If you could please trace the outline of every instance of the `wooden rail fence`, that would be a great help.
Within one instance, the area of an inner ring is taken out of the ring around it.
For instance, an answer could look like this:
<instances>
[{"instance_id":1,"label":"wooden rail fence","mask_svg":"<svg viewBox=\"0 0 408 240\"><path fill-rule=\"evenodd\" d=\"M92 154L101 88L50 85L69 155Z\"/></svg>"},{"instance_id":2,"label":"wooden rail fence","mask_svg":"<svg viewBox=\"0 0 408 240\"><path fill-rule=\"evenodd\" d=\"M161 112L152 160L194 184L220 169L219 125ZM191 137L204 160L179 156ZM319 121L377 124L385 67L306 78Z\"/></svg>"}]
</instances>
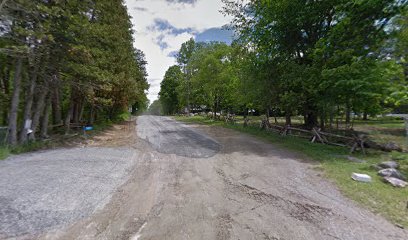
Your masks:
<instances>
[{"instance_id":1,"label":"wooden rail fence","mask_svg":"<svg viewBox=\"0 0 408 240\"><path fill-rule=\"evenodd\" d=\"M313 143L318 143L337 146L345 147L349 147L351 153L360 150L365 154L365 140L364 136L360 136L354 135L352 137L348 136L344 136L326 132L324 132L319 128L314 128L311 130L309 130L293 127L289 125L283 126L272 124L266 120L262 120L259 127L268 131L273 131L283 136L289 135L309 139Z\"/></svg>"}]
</instances>

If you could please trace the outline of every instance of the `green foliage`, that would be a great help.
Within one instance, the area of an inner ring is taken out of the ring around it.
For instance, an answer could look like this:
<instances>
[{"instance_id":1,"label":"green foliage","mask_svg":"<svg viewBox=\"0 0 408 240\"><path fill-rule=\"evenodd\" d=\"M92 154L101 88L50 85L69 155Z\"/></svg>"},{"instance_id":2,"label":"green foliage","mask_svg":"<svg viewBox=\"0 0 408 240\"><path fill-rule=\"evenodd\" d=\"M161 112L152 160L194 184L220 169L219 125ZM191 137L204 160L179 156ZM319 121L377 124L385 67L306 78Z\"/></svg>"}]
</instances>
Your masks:
<instances>
[{"instance_id":1,"label":"green foliage","mask_svg":"<svg viewBox=\"0 0 408 240\"><path fill-rule=\"evenodd\" d=\"M223 12L233 17L231 27L236 31L238 38L231 47L221 43L196 43L192 39L182 44L177 60L184 76L175 89L179 101L167 101L167 104L179 105L178 109L194 107L203 107L214 112L246 112L250 109L255 109L267 116L285 116L289 125L291 116L303 115L306 127L332 125L335 118L344 118L350 127L352 112L366 116L384 113L407 103L407 88L406 39L407 9L401 1L389 0L348 1L344 0L324 1L281 0L273 1L256 0L244 1L237 1L223 0L224 4ZM170 105L165 105L163 109L171 109Z\"/></svg>"},{"instance_id":2,"label":"green foliage","mask_svg":"<svg viewBox=\"0 0 408 240\"><path fill-rule=\"evenodd\" d=\"M184 43L182 45L177 55L177 63L184 68L183 69L183 70L187 70L185 68L186 66L189 62L197 46L193 38L191 38L191 39Z\"/></svg>"},{"instance_id":3,"label":"green foliage","mask_svg":"<svg viewBox=\"0 0 408 240\"><path fill-rule=\"evenodd\" d=\"M388 99L387 98L388 102L392 103L398 106L404 105L408 105L408 7L405 7L402 12L402 14L395 18L395 26L396 26L394 31L395 37L395 46L391 46L396 49L394 53L395 62L391 63L388 71L396 77L392 78L393 82L391 90L392 93Z\"/></svg>"},{"instance_id":4,"label":"green foliage","mask_svg":"<svg viewBox=\"0 0 408 240\"><path fill-rule=\"evenodd\" d=\"M179 102L178 94L177 89L184 78L184 76L179 66L171 66L166 72L163 80L161 83L161 89L159 93L160 99L163 109L163 113L166 115L170 115L174 114L178 112Z\"/></svg>"},{"instance_id":5,"label":"green foliage","mask_svg":"<svg viewBox=\"0 0 408 240\"><path fill-rule=\"evenodd\" d=\"M217 43L215 42L204 45L194 53L189 64L194 73L192 77L192 87L194 92L193 97L195 105L204 105L212 108L214 112L223 109L230 109L232 105L233 97L232 95L235 89L234 80L234 72L232 71L231 60L231 48L223 43Z\"/></svg>"},{"instance_id":6,"label":"green foliage","mask_svg":"<svg viewBox=\"0 0 408 240\"><path fill-rule=\"evenodd\" d=\"M6 124L11 102L13 79L15 73L16 59L23 59L22 80L22 88L16 91L21 91L19 109L21 113L29 101L25 99L32 85L34 92L34 100L38 100L39 96L44 95L44 102L49 95L52 100L52 118L55 124L60 124L64 117L67 126L71 122L76 124L93 123L99 117L114 120L133 105L142 110L146 108L147 102L146 90L149 86L146 79L146 60L143 52L134 48L132 25L126 8L122 0L114 0L88 1L77 0L63 1L18 0L6 2L2 13L2 34L0 38L0 108L8 110L2 112L0 119ZM34 104L29 119L34 118L34 110L38 109L43 117L45 112ZM23 118L18 116L18 125L22 126Z\"/></svg>"},{"instance_id":7,"label":"green foliage","mask_svg":"<svg viewBox=\"0 0 408 240\"><path fill-rule=\"evenodd\" d=\"M299 114L305 116L305 124L310 127L318 125L318 116L322 127L336 116L344 114L349 123L351 111L373 115L387 111L390 107L406 102L406 85L403 68L396 67L394 63L405 67L402 56L396 61L383 53L386 42L396 36L399 47L394 47L393 55L399 52L404 57L404 29L405 19L403 4L398 1L389 0L385 1L304 1L283 0L273 1L253 0L245 2L224 0L224 13L233 17L231 24L238 34L238 40L224 55L229 60L220 63L219 54L223 55L216 43L207 44L195 43L191 40L183 44L179 56L178 61L185 71L186 81L181 83L178 92L194 104L211 107L213 111L225 110L242 111L248 108L255 108L267 113L284 114L288 117ZM393 34L391 25L397 25L398 34ZM179 103L185 106L190 102L180 99Z\"/></svg>"},{"instance_id":8,"label":"green foliage","mask_svg":"<svg viewBox=\"0 0 408 240\"><path fill-rule=\"evenodd\" d=\"M116 120L119 122L125 121L129 121L131 117L131 113L128 112L124 112L122 113L119 115L118 115Z\"/></svg>"},{"instance_id":9,"label":"green foliage","mask_svg":"<svg viewBox=\"0 0 408 240\"><path fill-rule=\"evenodd\" d=\"M199 108L203 107L215 111L225 109L232 110L235 104L234 93L237 84L232 62L233 56L233 48L223 43L214 42L210 43L195 43L193 39L183 44L178 55L178 62L183 71L183 77L178 76L179 80L175 89L177 93L179 108L186 106L188 110L190 105ZM169 107L164 105L165 112Z\"/></svg>"},{"instance_id":10,"label":"green foliage","mask_svg":"<svg viewBox=\"0 0 408 240\"><path fill-rule=\"evenodd\" d=\"M327 93L326 97L336 102L347 103L356 112L362 112L371 113L372 115L380 113L380 107L386 96L390 83L389 76L383 72L383 64L368 60L360 60L354 59L350 65L346 64L336 68L322 70L323 81L320 86Z\"/></svg>"}]
</instances>

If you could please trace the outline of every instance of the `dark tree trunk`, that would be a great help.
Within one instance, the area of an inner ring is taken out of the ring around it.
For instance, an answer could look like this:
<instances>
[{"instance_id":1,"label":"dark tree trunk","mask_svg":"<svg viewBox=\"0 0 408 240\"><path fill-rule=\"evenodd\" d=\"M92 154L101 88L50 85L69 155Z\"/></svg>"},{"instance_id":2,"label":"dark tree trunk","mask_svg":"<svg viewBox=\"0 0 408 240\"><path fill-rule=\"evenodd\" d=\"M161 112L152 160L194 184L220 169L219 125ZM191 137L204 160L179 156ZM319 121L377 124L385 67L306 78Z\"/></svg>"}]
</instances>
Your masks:
<instances>
[{"instance_id":1,"label":"dark tree trunk","mask_svg":"<svg viewBox=\"0 0 408 240\"><path fill-rule=\"evenodd\" d=\"M77 101L74 105L73 116L73 123L78 124L79 122L79 111L80 105L79 107L80 103L78 102Z\"/></svg>"},{"instance_id":2,"label":"dark tree trunk","mask_svg":"<svg viewBox=\"0 0 408 240\"><path fill-rule=\"evenodd\" d=\"M247 127L248 125L248 120L249 122L248 118L248 114L249 110L250 109L246 108L244 114L244 127Z\"/></svg>"},{"instance_id":3,"label":"dark tree trunk","mask_svg":"<svg viewBox=\"0 0 408 240\"><path fill-rule=\"evenodd\" d=\"M35 140L35 136L38 131L38 130L40 123L40 119L44 111L46 97L49 92L48 85L48 81L44 81L42 85L37 87L37 90L36 95L38 95L38 99L37 99L34 111L32 124L32 128L33 132L29 135L31 140Z\"/></svg>"},{"instance_id":4,"label":"dark tree trunk","mask_svg":"<svg viewBox=\"0 0 408 240\"><path fill-rule=\"evenodd\" d=\"M325 125L326 117L324 113L321 113L320 116L320 128L323 129L325 128Z\"/></svg>"},{"instance_id":5,"label":"dark tree trunk","mask_svg":"<svg viewBox=\"0 0 408 240\"><path fill-rule=\"evenodd\" d=\"M330 117L329 122L330 128L333 128L334 118L334 113L333 109L330 110L330 114L329 119Z\"/></svg>"},{"instance_id":6,"label":"dark tree trunk","mask_svg":"<svg viewBox=\"0 0 408 240\"><path fill-rule=\"evenodd\" d=\"M53 84L52 93L52 113L53 123L56 124L61 124L62 122L62 113L60 95L60 91L58 85L58 80Z\"/></svg>"},{"instance_id":7,"label":"dark tree trunk","mask_svg":"<svg viewBox=\"0 0 408 240\"><path fill-rule=\"evenodd\" d=\"M71 92L71 96L69 108L68 107L67 113L65 119L64 126L65 124L65 134L69 134L70 129L70 125L74 110L74 89L72 89Z\"/></svg>"},{"instance_id":8,"label":"dark tree trunk","mask_svg":"<svg viewBox=\"0 0 408 240\"><path fill-rule=\"evenodd\" d=\"M27 91L23 118L22 129L20 133L20 143L24 143L26 142L28 138L27 134L29 129L27 129L25 125L27 121L32 120L31 118L32 114L32 109L34 94L36 84L38 75L39 65L37 62L36 65L33 70L29 85Z\"/></svg>"},{"instance_id":9,"label":"dark tree trunk","mask_svg":"<svg viewBox=\"0 0 408 240\"><path fill-rule=\"evenodd\" d=\"M40 135L42 139L48 138L48 133L49 117L51 101L51 94L48 94L48 96L45 104L44 111L41 123L41 130Z\"/></svg>"},{"instance_id":10,"label":"dark tree trunk","mask_svg":"<svg viewBox=\"0 0 408 240\"><path fill-rule=\"evenodd\" d=\"M363 120L368 120L368 114L369 113L365 112L363 114Z\"/></svg>"},{"instance_id":11,"label":"dark tree trunk","mask_svg":"<svg viewBox=\"0 0 408 240\"><path fill-rule=\"evenodd\" d=\"M268 107L266 111L266 119L269 124L270 112L270 107Z\"/></svg>"},{"instance_id":12,"label":"dark tree trunk","mask_svg":"<svg viewBox=\"0 0 408 240\"><path fill-rule=\"evenodd\" d=\"M310 112L305 115L305 125L306 127L311 129L312 128L318 125L318 120L317 120L318 118L316 113L314 112Z\"/></svg>"},{"instance_id":13,"label":"dark tree trunk","mask_svg":"<svg viewBox=\"0 0 408 240\"><path fill-rule=\"evenodd\" d=\"M349 104L347 104L346 109L346 128L349 128L351 123L351 108Z\"/></svg>"},{"instance_id":14,"label":"dark tree trunk","mask_svg":"<svg viewBox=\"0 0 408 240\"><path fill-rule=\"evenodd\" d=\"M292 124L291 119L291 114L290 113L286 113L285 118L285 125L291 125Z\"/></svg>"},{"instance_id":15,"label":"dark tree trunk","mask_svg":"<svg viewBox=\"0 0 408 240\"><path fill-rule=\"evenodd\" d=\"M95 116L94 106L92 105L90 109L89 124L92 125L94 124Z\"/></svg>"},{"instance_id":16,"label":"dark tree trunk","mask_svg":"<svg viewBox=\"0 0 408 240\"><path fill-rule=\"evenodd\" d=\"M17 143L17 128L18 110L20 94L21 86L21 74L23 62L22 58L18 58L16 61L16 66L14 74L13 87L13 92L11 102L9 118L8 125L9 134L8 137L8 143L11 145L16 145Z\"/></svg>"},{"instance_id":17,"label":"dark tree trunk","mask_svg":"<svg viewBox=\"0 0 408 240\"><path fill-rule=\"evenodd\" d=\"M2 83L3 91L4 94L7 98L10 94L9 82L10 80L10 67L8 66L7 65L2 79L3 85ZM8 111L7 107L5 107L4 106L2 114L3 118L3 125L7 125L8 123ZM6 106L6 103L5 105Z\"/></svg>"},{"instance_id":18,"label":"dark tree trunk","mask_svg":"<svg viewBox=\"0 0 408 240\"><path fill-rule=\"evenodd\" d=\"M84 98L81 102L79 109L79 114L78 119L79 117L78 122L82 122L83 121L83 117L85 105L85 101Z\"/></svg>"},{"instance_id":19,"label":"dark tree trunk","mask_svg":"<svg viewBox=\"0 0 408 240\"><path fill-rule=\"evenodd\" d=\"M279 112L275 109L271 112L273 113L274 121L275 124L278 124L277 116L277 112Z\"/></svg>"}]
</instances>

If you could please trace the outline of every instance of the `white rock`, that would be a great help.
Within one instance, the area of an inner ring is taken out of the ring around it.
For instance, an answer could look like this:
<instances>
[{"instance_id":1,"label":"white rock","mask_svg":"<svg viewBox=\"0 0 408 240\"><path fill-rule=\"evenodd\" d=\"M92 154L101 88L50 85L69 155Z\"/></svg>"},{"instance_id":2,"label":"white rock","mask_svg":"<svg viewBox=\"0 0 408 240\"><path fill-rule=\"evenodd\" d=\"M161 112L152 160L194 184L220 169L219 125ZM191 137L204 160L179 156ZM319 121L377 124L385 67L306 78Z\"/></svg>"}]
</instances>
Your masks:
<instances>
[{"instance_id":1,"label":"white rock","mask_svg":"<svg viewBox=\"0 0 408 240\"><path fill-rule=\"evenodd\" d=\"M371 182L372 180L372 179L369 175L365 174L353 173L352 174L351 178L356 181L363 182Z\"/></svg>"},{"instance_id":2,"label":"white rock","mask_svg":"<svg viewBox=\"0 0 408 240\"><path fill-rule=\"evenodd\" d=\"M384 177L384 181L388 182L389 183L393 186L395 187L399 187L403 188L407 186L408 184L408 183L402 180L392 177Z\"/></svg>"}]
</instances>

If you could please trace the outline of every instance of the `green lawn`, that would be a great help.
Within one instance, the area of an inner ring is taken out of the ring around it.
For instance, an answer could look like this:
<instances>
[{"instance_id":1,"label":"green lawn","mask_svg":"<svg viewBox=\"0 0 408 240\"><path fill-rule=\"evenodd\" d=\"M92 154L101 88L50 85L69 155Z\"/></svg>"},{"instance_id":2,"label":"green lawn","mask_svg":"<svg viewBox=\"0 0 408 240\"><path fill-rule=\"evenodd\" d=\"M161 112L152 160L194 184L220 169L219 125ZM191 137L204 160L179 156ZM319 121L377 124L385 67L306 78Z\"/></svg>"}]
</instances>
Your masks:
<instances>
[{"instance_id":1,"label":"green lawn","mask_svg":"<svg viewBox=\"0 0 408 240\"><path fill-rule=\"evenodd\" d=\"M327 178L333 181L346 196L354 200L363 206L397 224L408 227L407 200L408 202L408 188L395 188L382 182L376 171L370 166L379 162L393 159L397 159L401 165L401 171L408 177L408 154L400 153L386 153L375 151L369 151L367 155L356 154L353 156L368 162L364 163L355 163L350 161L346 158L349 154L348 149L344 148L311 143L306 140L289 136L283 137L277 134L264 131L255 126L245 128L240 124L232 125L198 116L188 118L186 117L174 117L178 120L190 123L198 123L229 128L252 135L253 135L272 143L303 154L307 158L313 160L320 164L316 168L322 170ZM354 172L365 173L369 175L373 178L373 182L369 184L356 182L352 180L350 176Z\"/></svg>"},{"instance_id":2,"label":"green lawn","mask_svg":"<svg viewBox=\"0 0 408 240\"><path fill-rule=\"evenodd\" d=\"M400 120L388 118L383 119L376 119L364 121L359 120L354 122L354 129L369 134L370 138L375 141L379 143L383 143L394 142L396 143L404 149L408 151L408 139L406 136L405 124L404 120Z\"/></svg>"}]
</instances>

